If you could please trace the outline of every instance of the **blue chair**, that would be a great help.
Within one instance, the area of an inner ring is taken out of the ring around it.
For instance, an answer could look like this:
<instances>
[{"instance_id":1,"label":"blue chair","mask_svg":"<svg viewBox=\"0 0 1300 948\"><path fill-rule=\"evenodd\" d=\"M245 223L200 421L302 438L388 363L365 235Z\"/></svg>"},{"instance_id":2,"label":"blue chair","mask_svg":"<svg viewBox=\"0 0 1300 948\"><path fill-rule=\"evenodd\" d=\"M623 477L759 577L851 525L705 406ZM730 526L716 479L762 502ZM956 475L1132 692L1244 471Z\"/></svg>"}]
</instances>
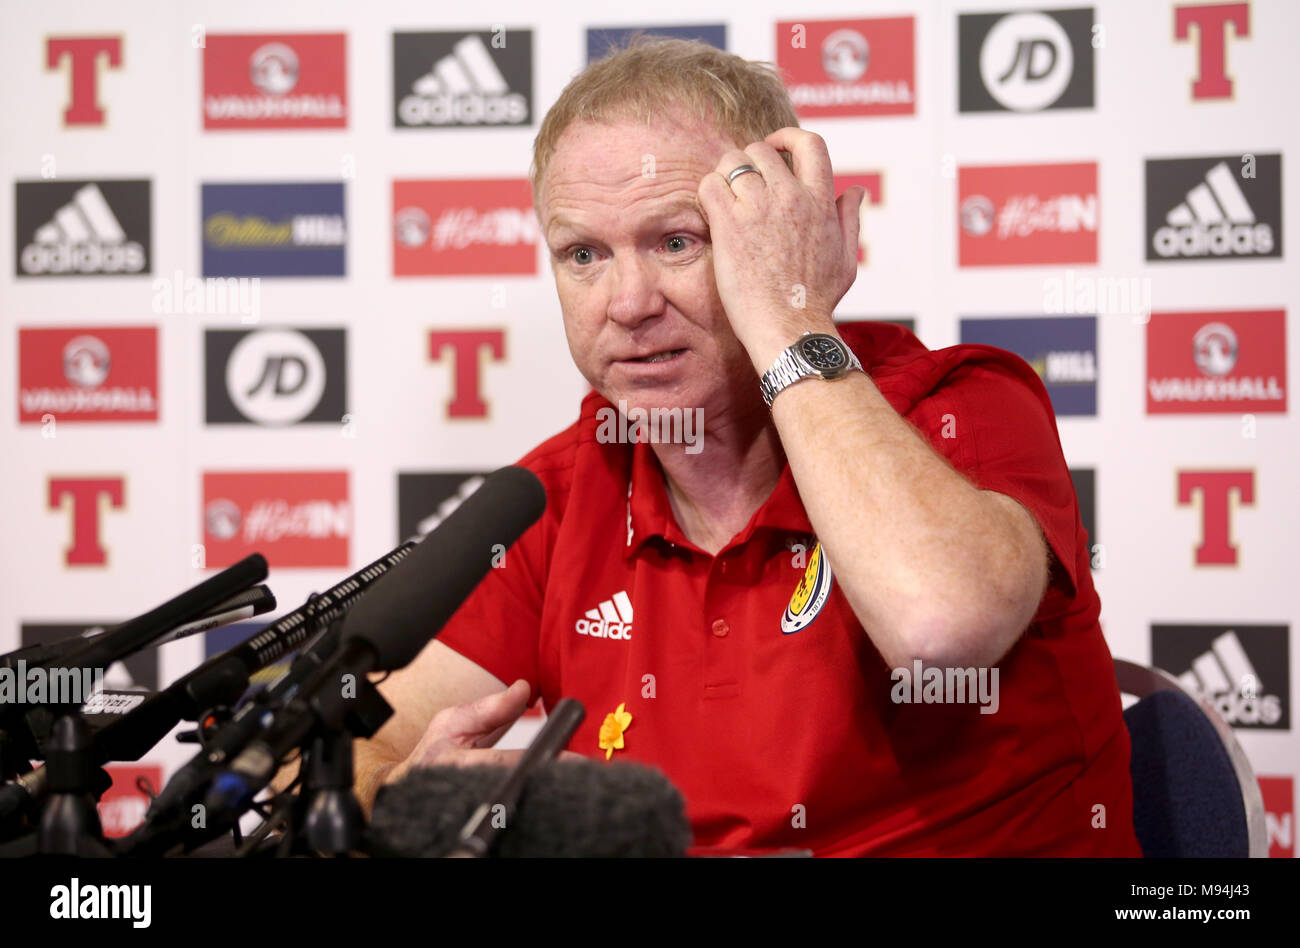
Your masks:
<instances>
[{"instance_id":1,"label":"blue chair","mask_svg":"<svg viewBox=\"0 0 1300 948\"><path fill-rule=\"evenodd\" d=\"M1135 831L1145 857L1266 857L1268 848L1263 802L1256 776L1230 728L1207 702L1188 693L1174 677L1162 670L1116 659L1114 663L1120 691L1140 699L1123 712L1130 735Z\"/></svg>"}]
</instances>

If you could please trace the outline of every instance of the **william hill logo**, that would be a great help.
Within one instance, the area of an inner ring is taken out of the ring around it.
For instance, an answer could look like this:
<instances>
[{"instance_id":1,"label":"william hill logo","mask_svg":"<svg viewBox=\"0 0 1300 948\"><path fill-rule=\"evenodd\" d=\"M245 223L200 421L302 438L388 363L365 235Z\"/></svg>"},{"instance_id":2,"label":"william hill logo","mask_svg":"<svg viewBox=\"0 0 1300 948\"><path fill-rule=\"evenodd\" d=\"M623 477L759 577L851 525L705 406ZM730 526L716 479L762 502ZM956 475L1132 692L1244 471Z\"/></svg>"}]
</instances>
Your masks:
<instances>
[{"instance_id":1,"label":"william hill logo","mask_svg":"<svg viewBox=\"0 0 1300 948\"><path fill-rule=\"evenodd\" d=\"M272 184L203 184L203 270L206 277L343 276L347 233L342 183L276 183Z\"/></svg>"},{"instance_id":2,"label":"william hill logo","mask_svg":"<svg viewBox=\"0 0 1300 948\"><path fill-rule=\"evenodd\" d=\"M1088 349L1077 351L1050 351L1029 362L1046 384L1094 383L1097 379L1097 370L1094 353Z\"/></svg>"},{"instance_id":3,"label":"william hill logo","mask_svg":"<svg viewBox=\"0 0 1300 948\"><path fill-rule=\"evenodd\" d=\"M297 215L281 222L255 216L239 217L228 214L220 214L209 218L205 224L205 240L213 246L254 248L261 247L336 246L344 244L346 235L343 221L340 215Z\"/></svg>"},{"instance_id":4,"label":"william hill logo","mask_svg":"<svg viewBox=\"0 0 1300 948\"><path fill-rule=\"evenodd\" d=\"M1090 315L1018 318L962 319L960 326L961 342L995 346L1017 354L1030 365L1043 381L1057 415L1095 415L1097 387L1100 369L1097 353L1097 316Z\"/></svg>"}]
</instances>

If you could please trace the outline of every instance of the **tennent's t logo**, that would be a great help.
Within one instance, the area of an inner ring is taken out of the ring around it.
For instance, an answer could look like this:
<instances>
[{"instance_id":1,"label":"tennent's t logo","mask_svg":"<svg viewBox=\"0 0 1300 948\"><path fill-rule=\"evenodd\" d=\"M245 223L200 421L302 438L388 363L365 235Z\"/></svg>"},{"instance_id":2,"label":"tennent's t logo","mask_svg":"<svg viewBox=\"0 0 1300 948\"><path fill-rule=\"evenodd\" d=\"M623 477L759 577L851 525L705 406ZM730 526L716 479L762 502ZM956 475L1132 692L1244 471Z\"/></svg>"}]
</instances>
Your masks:
<instances>
[{"instance_id":1,"label":"tennent's t logo","mask_svg":"<svg viewBox=\"0 0 1300 948\"><path fill-rule=\"evenodd\" d=\"M1178 6L1174 8L1174 31L1176 40L1188 41L1191 26L1197 27L1198 75L1192 84L1192 96L1194 100L1231 98L1233 94L1233 81L1226 71L1227 36L1226 27L1230 22L1238 39L1250 38L1250 8L1247 2Z\"/></svg>"},{"instance_id":2,"label":"tennent's t logo","mask_svg":"<svg viewBox=\"0 0 1300 948\"><path fill-rule=\"evenodd\" d=\"M1202 471L1179 471L1178 476L1178 503L1183 506L1193 503L1193 494L1199 494L1202 528L1202 538L1195 551L1195 565L1237 565L1238 550L1231 539L1230 493L1235 491L1242 505L1254 505L1254 472L1250 470L1220 471Z\"/></svg>"},{"instance_id":3,"label":"tennent's t logo","mask_svg":"<svg viewBox=\"0 0 1300 948\"><path fill-rule=\"evenodd\" d=\"M48 482L47 508L51 510L70 509L71 529L71 542L65 551L65 566L107 566L107 552L100 542L101 512L105 509L100 500L106 498L108 507L119 509L124 506L124 478L119 476L77 478L71 477L53 477ZM65 498L70 498L70 503L65 502Z\"/></svg>"},{"instance_id":4,"label":"tennent's t logo","mask_svg":"<svg viewBox=\"0 0 1300 948\"><path fill-rule=\"evenodd\" d=\"M505 357L505 331L501 329L452 331L434 330L429 333L429 357L431 361L441 361L444 349L451 348L454 383L454 394L448 403L447 414L449 418L487 418L488 406L481 396L480 356L485 349L493 361L502 362Z\"/></svg>"},{"instance_id":5,"label":"tennent's t logo","mask_svg":"<svg viewBox=\"0 0 1300 948\"><path fill-rule=\"evenodd\" d=\"M105 124L105 112L98 102L98 83L101 53L109 68L119 68L122 63L122 38L118 36L95 37L52 37L47 40L46 68L51 71L59 69L65 60L69 61L70 102L63 112L64 123L69 126L86 125L98 126Z\"/></svg>"}]
</instances>

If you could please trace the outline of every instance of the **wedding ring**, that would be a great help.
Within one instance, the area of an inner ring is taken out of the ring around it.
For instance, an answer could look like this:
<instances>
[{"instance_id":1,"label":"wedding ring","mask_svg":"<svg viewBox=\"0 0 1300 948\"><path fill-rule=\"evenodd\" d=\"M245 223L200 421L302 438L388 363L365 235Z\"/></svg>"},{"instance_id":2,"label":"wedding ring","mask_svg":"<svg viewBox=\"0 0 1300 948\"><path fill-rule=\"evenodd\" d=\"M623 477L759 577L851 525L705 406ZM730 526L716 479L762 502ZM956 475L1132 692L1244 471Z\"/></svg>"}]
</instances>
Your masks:
<instances>
[{"instance_id":1,"label":"wedding ring","mask_svg":"<svg viewBox=\"0 0 1300 948\"><path fill-rule=\"evenodd\" d=\"M743 164L733 169L727 176L727 182L729 186L738 177L743 174L752 172L761 175L758 169L752 164Z\"/></svg>"}]
</instances>

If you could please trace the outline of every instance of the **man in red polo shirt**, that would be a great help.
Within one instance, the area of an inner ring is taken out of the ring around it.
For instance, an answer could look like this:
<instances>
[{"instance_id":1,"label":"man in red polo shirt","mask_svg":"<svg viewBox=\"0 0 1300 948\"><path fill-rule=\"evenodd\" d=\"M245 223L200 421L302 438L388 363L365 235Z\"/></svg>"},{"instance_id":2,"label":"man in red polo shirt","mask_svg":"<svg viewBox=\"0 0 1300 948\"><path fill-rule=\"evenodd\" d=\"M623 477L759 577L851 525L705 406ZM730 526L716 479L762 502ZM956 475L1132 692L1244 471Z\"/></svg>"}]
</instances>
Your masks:
<instances>
[{"instance_id":1,"label":"man in red polo shirt","mask_svg":"<svg viewBox=\"0 0 1300 948\"><path fill-rule=\"evenodd\" d=\"M397 714L376 737L357 746L358 794L368 806L379 786L422 764L500 760L490 747L533 699L579 698L589 711L570 752L657 765L684 792L697 846L809 848L820 855L1141 855L1132 829L1128 740L1089 568L1087 544L1045 389L1022 359L988 346L959 346L931 353L906 330L886 324L835 324L831 313L855 277L860 188L835 199L829 158L821 138L798 129L785 91L771 71L701 44L667 41L632 46L576 77L546 117L535 144L534 193L574 360L592 386L577 423L521 460L547 487L548 508L414 664L383 685ZM655 443L621 438L617 415L702 420L703 433L649 427Z\"/></svg>"}]
</instances>

